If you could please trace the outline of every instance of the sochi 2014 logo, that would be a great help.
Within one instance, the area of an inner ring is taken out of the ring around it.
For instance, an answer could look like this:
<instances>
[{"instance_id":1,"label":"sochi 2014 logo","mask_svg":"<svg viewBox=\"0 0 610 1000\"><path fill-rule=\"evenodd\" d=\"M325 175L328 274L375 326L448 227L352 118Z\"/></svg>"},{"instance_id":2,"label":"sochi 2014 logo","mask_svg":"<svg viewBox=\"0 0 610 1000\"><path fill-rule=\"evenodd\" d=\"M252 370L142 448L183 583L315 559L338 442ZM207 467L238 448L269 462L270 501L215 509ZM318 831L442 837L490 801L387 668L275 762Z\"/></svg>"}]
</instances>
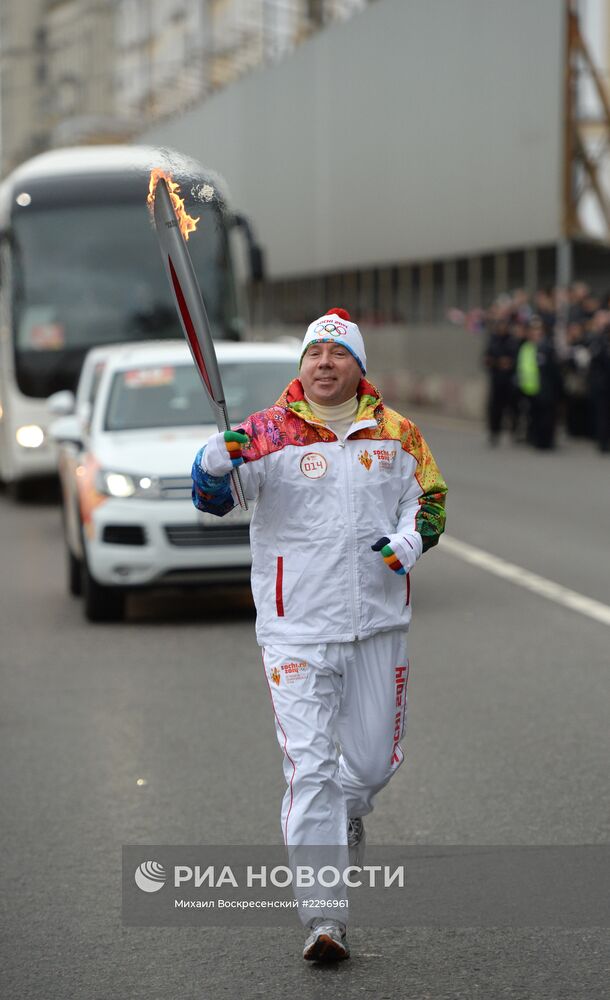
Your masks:
<instances>
[{"instance_id":1,"label":"sochi 2014 logo","mask_svg":"<svg viewBox=\"0 0 610 1000\"><path fill-rule=\"evenodd\" d=\"M347 336L348 330L347 325L339 321L326 321L317 324L314 330L315 336L321 336L327 334L333 336Z\"/></svg>"}]
</instances>

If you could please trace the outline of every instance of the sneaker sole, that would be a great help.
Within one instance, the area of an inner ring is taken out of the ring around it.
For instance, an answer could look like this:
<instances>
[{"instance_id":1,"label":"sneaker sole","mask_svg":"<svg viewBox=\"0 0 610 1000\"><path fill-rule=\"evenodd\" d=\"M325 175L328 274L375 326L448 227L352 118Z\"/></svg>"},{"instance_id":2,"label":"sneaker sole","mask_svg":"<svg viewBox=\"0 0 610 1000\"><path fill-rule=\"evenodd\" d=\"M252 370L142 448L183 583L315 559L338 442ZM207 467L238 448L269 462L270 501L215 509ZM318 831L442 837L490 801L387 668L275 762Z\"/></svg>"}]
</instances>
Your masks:
<instances>
[{"instance_id":1,"label":"sneaker sole","mask_svg":"<svg viewBox=\"0 0 610 1000\"><path fill-rule=\"evenodd\" d=\"M331 962L344 960L349 958L350 954L348 947L342 945L326 934L321 934L303 954L303 958L307 961Z\"/></svg>"}]
</instances>

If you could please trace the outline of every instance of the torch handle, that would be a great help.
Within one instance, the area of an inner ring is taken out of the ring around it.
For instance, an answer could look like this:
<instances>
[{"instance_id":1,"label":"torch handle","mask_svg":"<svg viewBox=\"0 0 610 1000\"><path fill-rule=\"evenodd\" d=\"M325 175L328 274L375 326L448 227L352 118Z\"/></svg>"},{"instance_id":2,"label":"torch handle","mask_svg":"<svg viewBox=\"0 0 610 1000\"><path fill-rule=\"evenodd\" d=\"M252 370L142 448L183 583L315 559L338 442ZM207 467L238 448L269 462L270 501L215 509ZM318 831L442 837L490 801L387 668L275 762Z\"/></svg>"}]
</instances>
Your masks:
<instances>
[{"instance_id":1,"label":"torch handle","mask_svg":"<svg viewBox=\"0 0 610 1000\"><path fill-rule=\"evenodd\" d=\"M231 480L241 509L248 510L248 505L245 496L238 467L234 467L231 473ZM217 404L217 422L220 430L223 423L225 430L232 430L226 407L224 403Z\"/></svg>"}]
</instances>

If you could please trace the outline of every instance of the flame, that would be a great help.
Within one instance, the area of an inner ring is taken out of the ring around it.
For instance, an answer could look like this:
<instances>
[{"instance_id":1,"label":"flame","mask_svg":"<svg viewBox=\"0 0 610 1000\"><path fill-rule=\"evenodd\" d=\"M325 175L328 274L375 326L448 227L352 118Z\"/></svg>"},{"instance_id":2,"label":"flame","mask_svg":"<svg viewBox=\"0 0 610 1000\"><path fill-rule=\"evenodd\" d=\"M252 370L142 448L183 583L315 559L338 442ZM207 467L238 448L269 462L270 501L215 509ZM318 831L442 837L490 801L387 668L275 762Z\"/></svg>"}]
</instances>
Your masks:
<instances>
[{"instance_id":1,"label":"flame","mask_svg":"<svg viewBox=\"0 0 610 1000\"><path fill-rule=\"evenodd\" d=\"M162 178L166 181L167 187L178 222L180 230L185 240L188 241L190 233L196 230L200 217L196 218L189 216L185 209L184 200L180 195L180 185L172 179L171 175L161 168L154 168L151 172L150 176L149 191L147 199L147 204L152 208L154 204L154 200L155 192L158 181Z\"/></svg>"}]
</instances>

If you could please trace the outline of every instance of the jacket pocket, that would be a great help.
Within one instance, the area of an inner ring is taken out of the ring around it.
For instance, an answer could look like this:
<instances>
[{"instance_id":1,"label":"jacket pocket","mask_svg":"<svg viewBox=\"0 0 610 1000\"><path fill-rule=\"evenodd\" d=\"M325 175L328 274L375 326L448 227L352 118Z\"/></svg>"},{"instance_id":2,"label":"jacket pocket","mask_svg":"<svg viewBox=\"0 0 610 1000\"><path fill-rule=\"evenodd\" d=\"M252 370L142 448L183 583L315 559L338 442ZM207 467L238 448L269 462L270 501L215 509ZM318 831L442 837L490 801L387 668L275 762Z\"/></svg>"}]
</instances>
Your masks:
<instances>
[{"instance_id":1,"label":"jacket pocket","mask_svg":"<svg viewBox=\"0 0 610 1000\"><path fill-rule=\"evenodd\" d=\"M283 588L283 557L278 555L276 565L276 587L275 591L276 601L276 612L278 617L284 617Z\"/></svg>"},{"instance_id":2,"label":"jacket pocket","mask_svg":"<svg viewBox=\"0 0 610 1000\"><path fill-rule=\"evenodd\" d=\"M406 606L409 606L410 602L411 590L410 573L407 573L406 578Z\"/></svg>"}]
</instances>

